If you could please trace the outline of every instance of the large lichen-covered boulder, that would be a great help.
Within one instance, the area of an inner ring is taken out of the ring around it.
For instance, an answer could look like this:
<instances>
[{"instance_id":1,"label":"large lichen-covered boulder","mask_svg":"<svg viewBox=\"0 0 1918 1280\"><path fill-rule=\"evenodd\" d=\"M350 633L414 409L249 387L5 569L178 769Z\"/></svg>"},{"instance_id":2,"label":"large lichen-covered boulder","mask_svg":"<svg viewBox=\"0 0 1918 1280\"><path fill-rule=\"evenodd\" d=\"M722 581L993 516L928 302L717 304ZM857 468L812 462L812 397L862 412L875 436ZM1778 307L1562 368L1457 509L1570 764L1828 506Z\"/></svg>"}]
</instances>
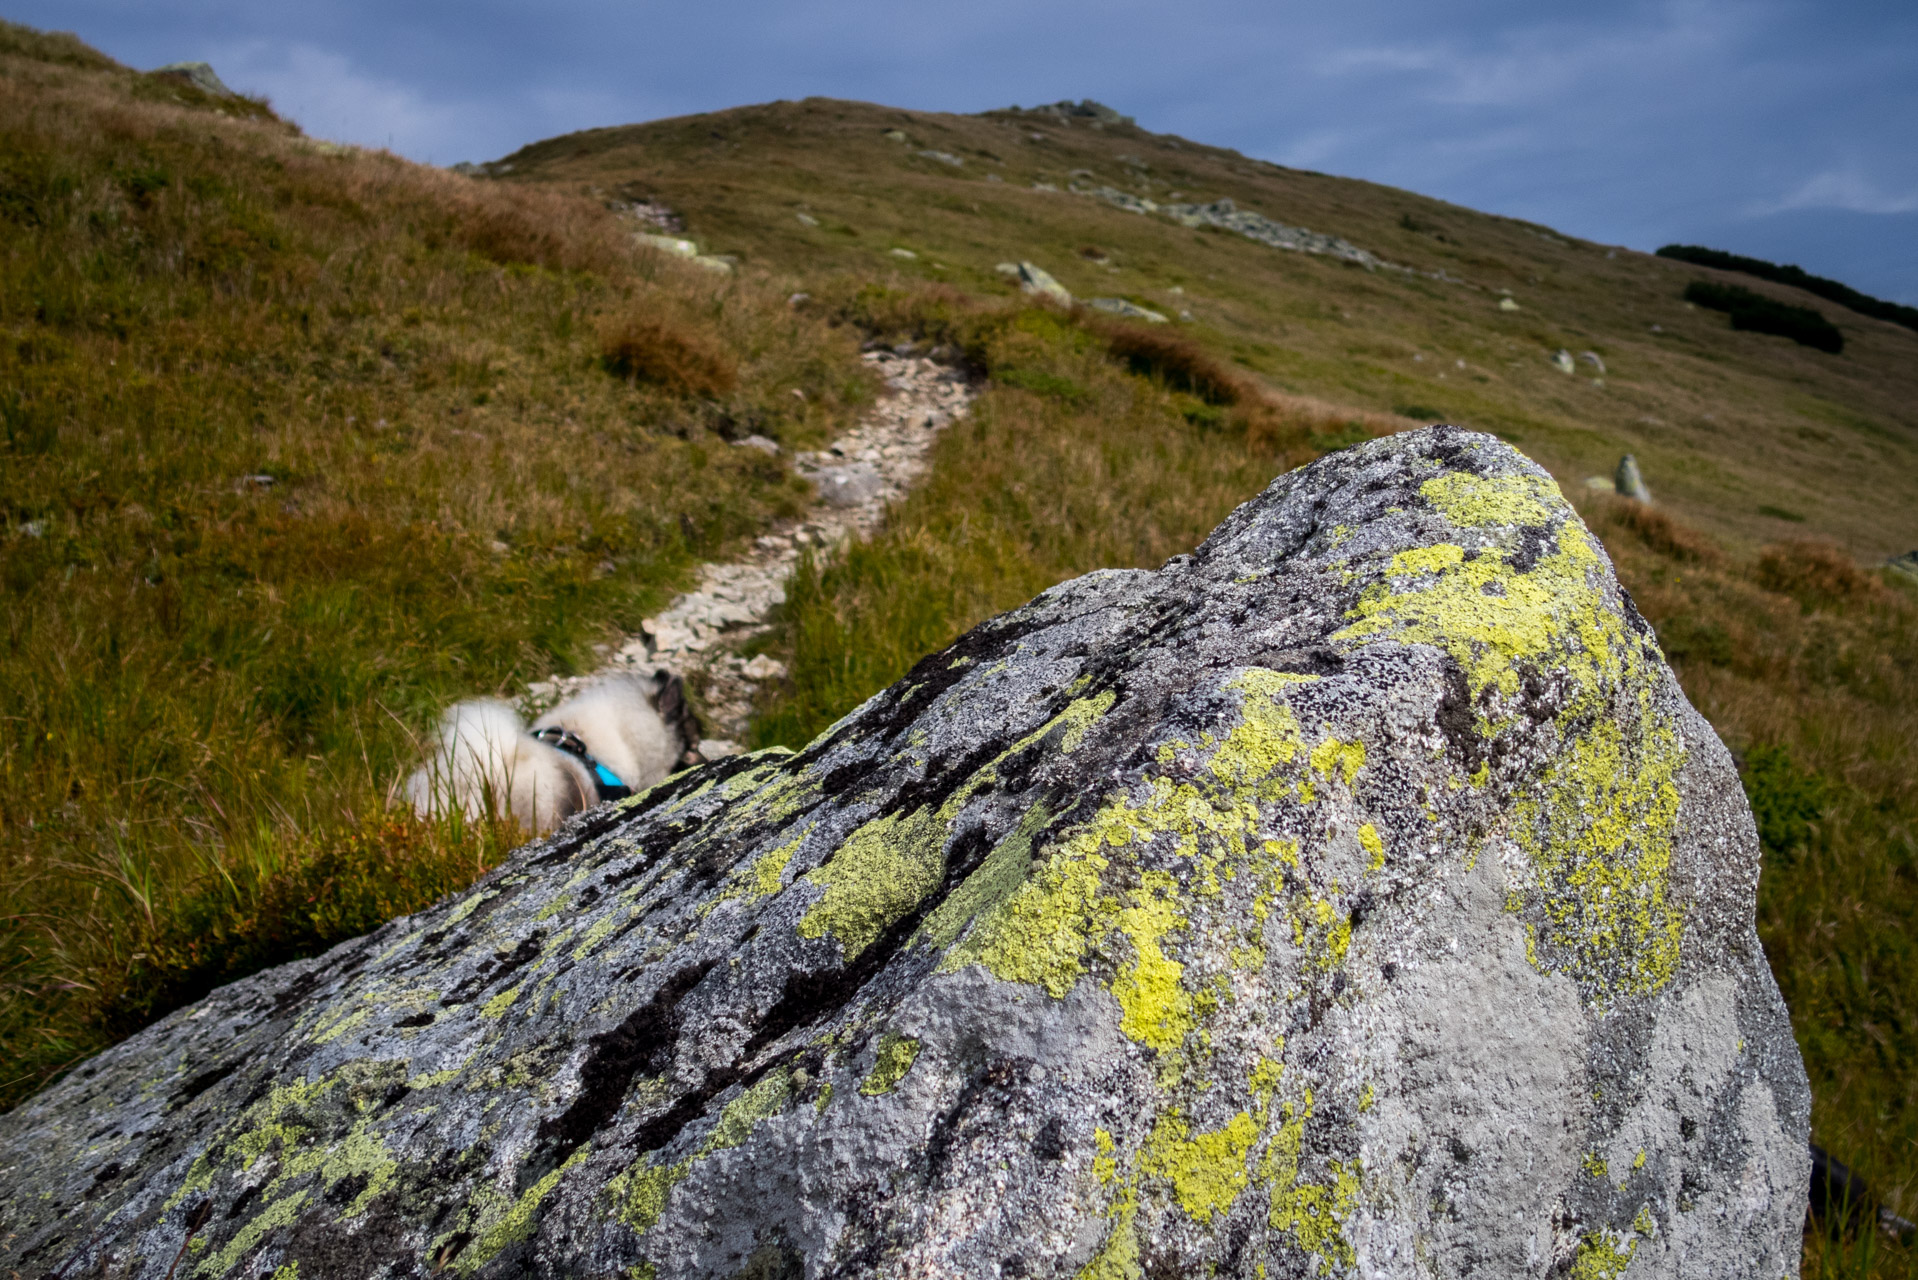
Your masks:
<instances>
[{"instance_id":1,"label":"large lichen-covered boulder","mask_svg":"<svg viewBox=\"0 0 1918 1280\"><path fill-rule=\"evenodd\" d=\"M1441 427L1368 443L1286 476L1160 572L1095 572L977 628L795 754L771 751L705 766L526 848L464 896L330 952L229 986L99 1057L0 1120L0 1231L22 1276L714 1276L1793 1276L1808 1176L1806 1079L1753 928L1757 843L1731 760L1684 698L1602 551L1544 473L1492 438Z\"/></svg>"}]
</instances>

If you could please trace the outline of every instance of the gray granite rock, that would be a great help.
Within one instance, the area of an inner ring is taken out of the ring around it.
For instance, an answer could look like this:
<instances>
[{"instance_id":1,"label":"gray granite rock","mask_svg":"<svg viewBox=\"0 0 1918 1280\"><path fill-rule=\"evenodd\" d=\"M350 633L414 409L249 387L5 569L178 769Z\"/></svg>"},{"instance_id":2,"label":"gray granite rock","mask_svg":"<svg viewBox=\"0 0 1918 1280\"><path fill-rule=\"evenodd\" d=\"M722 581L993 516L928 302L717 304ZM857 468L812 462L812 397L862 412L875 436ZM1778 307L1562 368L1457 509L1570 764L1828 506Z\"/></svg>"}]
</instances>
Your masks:
<instances>
[{"instance_id":1,"label":"gray granite rock","mask_svg":"<svg viewBox=\"0 0 1918 1280\"><path fill-rule=\"evenodd\" d=\"M1622 456L1615 471L1614 488L1619 495L1648 504L1652 502L1652 496L1644 480L1642 472L1635 455L1627 454Z\"/></svg>"},{"instance_id":2,"label":"gray granite rock","mask_svg":"<svg viewBox=\"0 0 1918 1280\"><path fill-rule=\"evenodd\" d=\"M1493 438L1438 426L1369 442L1285 476L1161 571L1101 571L1056 587L929 657L798 753L761 752L694 769L525 848L467 893L336 950L232 984L85 1064L0 1120L0 1231L21 1274L179 1276L969 1276L1793 1276L1808 1182L1806 1078L1753 927L1758 845L1731 759L1684 697L1602 551L1545 473Z\"/></svg>"},{"instance_id":3,"label":"gray granite rock","mask_svg":"<svg viewBox=\"0 0 1918 1280\"><path fill-rule=\"evenodd\" d=\"M1029 261L1020 261L1015 266L1021 290L1028 294L1051 299L1069 307L1073 301L1072 294L1048 272Z\"/></svg>"}]
</instances>

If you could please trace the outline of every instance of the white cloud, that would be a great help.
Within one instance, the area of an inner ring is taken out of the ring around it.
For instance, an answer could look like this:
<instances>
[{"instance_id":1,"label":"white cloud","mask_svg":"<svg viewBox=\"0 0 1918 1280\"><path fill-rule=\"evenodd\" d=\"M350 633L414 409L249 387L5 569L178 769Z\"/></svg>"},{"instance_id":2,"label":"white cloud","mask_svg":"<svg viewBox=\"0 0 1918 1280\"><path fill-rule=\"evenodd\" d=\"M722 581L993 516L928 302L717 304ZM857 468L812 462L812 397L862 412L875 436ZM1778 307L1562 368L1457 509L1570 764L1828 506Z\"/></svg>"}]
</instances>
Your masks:
<instances>
[{"instance_id":1,"label":"white cloud","mask_svg":"<svg viewBox=\"0 0 1918 1280\"><path fill-rule=\"evenodd\" d=\"M344 56L311 44L273 45L259 40L215 50L214 60L224 78L239 91L265 94L281 114L295 120L311 136L372 147L387 147L410 157L446 163L467 157L455 153L474 132L472 113L452 103L433 102L405 85L362 73Z\"/></svg>"},{"instance_id":2,"label":"white cloud","mask_svg":"<svg viewBox=\"0 0 1918 1280\"><path fill-rule=\"evenodd\" d=\"M1745 217L1761 217L1797 209L1833 209L1872 214L1896 214L1918 211L1918 188L1899 194L1887 192L1855 165L1839 169L1828 169L1813 176L1782 198L1754 203L1743 210Z\"/></svg>"}]
</instances>

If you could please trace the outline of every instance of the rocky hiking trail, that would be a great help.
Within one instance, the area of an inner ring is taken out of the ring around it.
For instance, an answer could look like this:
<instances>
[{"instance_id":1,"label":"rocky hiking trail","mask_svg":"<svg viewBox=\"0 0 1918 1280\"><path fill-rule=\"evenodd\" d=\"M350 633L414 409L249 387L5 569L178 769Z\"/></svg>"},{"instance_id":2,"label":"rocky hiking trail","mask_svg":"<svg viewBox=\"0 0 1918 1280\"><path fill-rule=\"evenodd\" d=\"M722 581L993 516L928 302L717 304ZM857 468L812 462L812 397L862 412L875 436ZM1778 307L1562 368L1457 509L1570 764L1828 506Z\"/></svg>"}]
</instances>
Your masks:
<instances>
[{"instance_id":1,"label":"rocky hiking trail","mask_svg":"<svg viewBox=\"0 0 1918 1280\"><path fill-rule=\"evenodd\" d=\"M676 677L700 691L702 716L677 715L689 764L739 753L760 683L783 676L785 665L767 655L744 657L742 648L767 630L772 609L785 601L785 585L805 554L830 557L852 540L868 537L882 525L888 508L924 473L937 433L966 413L977 394L976 380L942 359L942 349L921 356L909 343L895 349L872 349L862 355L884 378L886 392L849 432L823 450L794 452L794 469L816 485L817 501L803 518L782 522L757 538L743 560L702 565L695 590L679 595L666 609L642 622L641 632L603 650L609 660L597 671L578 677L557 677L528 685L521 708L535 714L609 674L641 675L664 689ZM776 441L750 435L733 446L782 452ZM674 707L662 706L672 724Z\"/></svg>"}]
</instances>

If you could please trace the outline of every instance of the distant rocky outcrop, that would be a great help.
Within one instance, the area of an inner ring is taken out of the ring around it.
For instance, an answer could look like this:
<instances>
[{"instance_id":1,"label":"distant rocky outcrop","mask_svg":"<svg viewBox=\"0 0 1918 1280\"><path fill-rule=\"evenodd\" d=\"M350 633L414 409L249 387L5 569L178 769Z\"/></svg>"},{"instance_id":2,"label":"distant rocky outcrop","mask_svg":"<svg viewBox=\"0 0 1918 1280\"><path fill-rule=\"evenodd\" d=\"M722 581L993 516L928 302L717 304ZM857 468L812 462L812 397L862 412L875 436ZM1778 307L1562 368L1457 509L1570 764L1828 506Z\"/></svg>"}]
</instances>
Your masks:
<instances>
[{"instance_id":1,"label":"distant rocky outcrop","mask_svg":"<svg viewBox=\"0 0 1918 1280\"><path fill-rule=\"evenodd\" d=\"M1753 926L1758 844L1730 756L1683 696L1601 549L1544 472L1492 437L1434 427L1370 442L1285 476L1162 570L1091 573L975 629L796 753L766 752L697 768L523 850L465 895L332 951L228 986L84 1065L0 1120L0 1231L21 1274L229 1277L492 1276L1779 1276L1795 1271L1808 1182L1806 1079Z\"/></svg>"},{"instance_id":2,"label":"distant rocky outcrop","mask_svg":"<svg viewBox=\"0 0 1918 1280\"><path fill-rule=\"evenodd\" d=\"M1136 123L1134 117L1124 115L1112 108L1090 99L1083 99L1075 103L1069 99L1050 104L1026 109L1027 114L1047 116L1066 121L1082 121L1099 125L1132 125Z\"/></svg>"},{"instance_id":3,"label":"distant rocky outcrop","mask_svg":"<svg viewBox=\"0 0 1918 1280\"><path fill-rule=\"evenodd\" d=\"M1375 255L1340 238L1281 223L1256 212L1238 208L1233 199L1223 198L1206 203L1162 203L1108 186L1076 182L1069 189L1076 194L1092 196L1130 212L1161 215L1188 227L1216 227L1234 232L1268 246L1299 252L1332 256L1372 269L1389 265Z\"/></svg>"},{"instance_id":4,"label":"distant rocky outcrop","mask_svg":"<svg viewBox=\"0 0 1918 1280\"><path fill-rule=\"evenodd\" d=\"M191 85L209 95L219 97L238 97L218 76L210 64L203 61L187 61L169 64L156 69L152 74L182 81Z\"/></svg>"}]
</instances>

